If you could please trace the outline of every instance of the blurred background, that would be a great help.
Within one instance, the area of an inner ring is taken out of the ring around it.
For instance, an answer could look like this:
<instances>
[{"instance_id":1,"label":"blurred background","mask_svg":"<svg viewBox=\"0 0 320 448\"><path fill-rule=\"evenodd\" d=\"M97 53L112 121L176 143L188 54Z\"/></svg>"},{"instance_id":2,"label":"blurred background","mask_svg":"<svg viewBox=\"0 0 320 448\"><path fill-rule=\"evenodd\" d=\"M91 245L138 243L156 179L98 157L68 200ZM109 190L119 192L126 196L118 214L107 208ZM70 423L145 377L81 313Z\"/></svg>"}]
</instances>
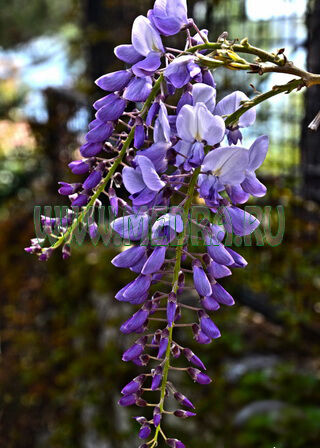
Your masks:
<instances>
[{"instance_id":1,"label":"blurred background","mask_svg":"<svg viewBox=\"0 0 320 448\"><path fill-rule=\"evenodd\" d=\"M122 67L113 54L114 45L129 42L131 25L135 17L153 5L148 0L10 0L0 0L0 290L0 446L7 448L122 448L137 446L136 426L130 418L136 411L120 409L116 403L122 386L139 373L139 369L121 362L121 354L129 339L119 335L118 328L130 310L114 301L114 294L127 279L127 273L115 273L110 263L115 249L89 244L73 248L72 259L62 262L58 252L45 265L23 252L34 232L33 209L36 205L64 205L57 193L57 181L72 179L65 166L75 157L92 112L90 105L101 94L94 84L95 78ZM215 320L224 336L210 346L192 347L203 359L215 380L210 388L194 386L188 377L181 381L181 390L197 404L198 418L185 424L168 422L171 434L175 434L193 448L315 448L320 446L320 319L319 227L320 213L320 133L311 133L306 127L320 109L320 88L311 88L308 92L280 96L259 108L257 124L247 136L249 140L262 133L269 134L271 143L268 159L259 175L269 188L268 197L254 202L260 205L285 206L286 226L282 244L272 247L268 244L238 248L250 264L226 282L227 289L235 295L237 305L215 314ZM269 50L286 48L286 54L299 65L320 74L320 1L296 0L189 0L189 12L202 28L209 28L212 40L227 30L231 39L249 37L251 43ZM273 75L267 78L224 71L216 72L219 99L236 88L252 95L288 78Z\"/></svg>"}]
</instances>

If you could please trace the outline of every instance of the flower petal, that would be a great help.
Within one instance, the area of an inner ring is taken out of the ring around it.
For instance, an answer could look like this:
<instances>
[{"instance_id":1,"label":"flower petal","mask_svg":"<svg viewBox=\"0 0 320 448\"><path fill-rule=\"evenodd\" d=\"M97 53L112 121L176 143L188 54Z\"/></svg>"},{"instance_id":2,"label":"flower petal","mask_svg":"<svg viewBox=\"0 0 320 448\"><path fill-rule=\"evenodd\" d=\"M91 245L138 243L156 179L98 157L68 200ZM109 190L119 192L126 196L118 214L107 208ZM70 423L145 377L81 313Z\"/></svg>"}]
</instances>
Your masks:
<instances>
[{"instance_id":1,"label":"flower petal","mask_svg":"<svg viewBox=\"0 0 320 448\"><path fill-rule=\"evenodd\" d=\"M151 51L146 57L146 58L141 61L136 63L132 68L133 73L137 76L142 77L149 76L151 75L160 67L161 63L161 56L159 52Z\"/></svg>"},{"instance_id":2,"label":"flower petal","mask_svg":"<svg viewBox=\"0 0 320 448\"><path fill-rule=\"evenodd\" d=\"M113 121L118 119L123 113L126 107L126 101L121 98L117 95L111 94L107 96L108 100L105 100L105 104L100 108L96 114L96 118L105 123L109 121Z\"/></svg>"},{"instance_id":3,"label":"flower petal","mask_svg":"<svg viewBox=\"0 0 320 448\"><path fill-rule=\"evenodd\" d=\"M203 171L212 171L213 175L217 176L222 184L237 185L243 181L245 177L245 173L248 163L248 151L244 148L232 146L230 147L220 147L208 153L205 158L203 164Z\"/></svg>"},{"instance_id":4,"label":"flower petal","mask_svg":"<svg viewBox=\"0 0 320 448\"><path fill-rule=\"evenodd\" d=\"M143 59L143 56L135 49L133 45L129 44L125 44L127 45L120 45L115 48L114 52L117 57L124 62L128 64L134 64Z\"/></svg>"},{"instance_id":5,"label":"flower petal","mask_svg":"<svg viewBox=\"0 0 320 448\"><path fill-rule=\"evenodd\" d=\"M158 192L159 191L165 186L165 182L162 181L157 173L151 160L146 157L141 155L137 156L136 156L135 160L136 162L139 166L140 167L144 183L150 190Z\"/></svg>"},{"instance_id":6,"label":"flower petal","mask_svg":"<svg viewBox=\"0 0 320 448\"><path fill-rule=\"evenodd\" d=\"M233 113L241 107L241 102L250 101L248 97L243 92L239 91L235 91L222 99L217 105L214 113L221 116L225 115L229 115ZM256 116L256 112L255 108L252 108L246 112L240 117L239 122L239 127L247 127L251 125L255 122Z\"/></svg>"},{"instance_id":7,"label":"flower petal","mask_svg":"<svg viewBox=\"0 0 320 448\"><path fill-rule=\"evenodd\" d=\"M143 56L147 56L151 51L157 51L164 52L164 50L160 35L156 29L152 25L149 19L144 16L140 15L134 21L132 29L132 43L136 51Z\"/></svg>"},{"instance_id":8,"label":"flower petal","mask_svg":"<svg viewBox=\"0 0 320 448\"><path fill-rule=\"evenodd\" d=\"M160 247L156 247L144 265L142 270L141 273L145 275L150 274L152 274L160 270L164 262L165 258L166 251L166 247L162 246Z\"/></svg>"},{"instance_id":9,"label":"flower petal","mask_svg":"<svg viewBox=\"0 0 320 448\"><path fill-rule=\"evenodd\" d=\"M137 193L141 191L145 188L145 184L143 180L142 175L138 170L131 167L124 167L122 172L123 182L125 187L129 193L133 194Z\"/></svg>"},{"instance_id":10,"label":"flower petal","mask_svg":"<svg viewBox=\"0 0 320 448\"><path fill-rule=\"evenodd\" d=\"M177 118L177 124L176 122L178 136L183 140L189 142L193 143L196 138L197 134L197 120L194 107L188 105L184 105L180 111Z\"/></svg>"},{"instance_id":11,"label":"flower petal","mask_svg":"<svg viewBox=\"0 0 320 448\"><path fill-rule=\"evenodd\" d=\"M198 136L200 136L202 140L206 140L209 145L214 145L221 142L224 136L225 132L225 126L224 122L222 118L218 116L213 116L204 103L196 103L195 110L196 110L197 122Z\"/></svg>"},{"instance_id":12,"label":"flower petal","mask_svg":"<svg viewBox=\"0 0 320 448\"><path fill-rule=\"evenodd\" d=\"M132 77L132 73L130 71L126 70L120 70L122 71L118 71L104 75L97 79L95 82L101 89L108 91L113 92L121 90L127 86L129 82Z\"/></svg>"},{"instance_id":13,"label":"flower petal","mask_svg":"<svg viewBox=\"0 0 320 448\"><path fill-rule=\"evenodd\" d=\"M122 97L130 101L139 102L145 102L148 97L152 89L152 80L150 77L140 78L135 77L131 80L129 84L125 89Z\"/></svg>"},{"instance_id":14,"label":"flower petal","mask_svg":"<svg viewBox=\"0 0 320 448\"><path fill-rule=\"evenodd\" d=\"M112 229L119 234L122 238L131 240L132 241L138 241L142 239L146 236L148 232L149 216L145 214L141 214L139 215L130 215L118 218L111 223Z\"/></svg>"},{"instance_id":15,"label":"flower petal","mask_svg":"<svg viewBox=\"0 0 320 448\"><path fill-rule=\"evenodd\" d=\"M194 84L192 91L193 103L193 105L200 102L204 103L210 112L214 110L216 102L216 89L210 86L203 83L196 83L198 84Z\"/></svg>"},{"instance_id":16,"label":"flower petal","mask_svg":"<svg viewBox=\"0 0 320 448\"><path fill-rule=\"evenodd\" d=\"M250 234L258 227L260 223L258 219L254 216L247 212L239 208L234 206L224 207L222 213L224 225L228 233L233 233L237 235L242 236Z\"/></svg>"},{"instance_id":17,"label":"flower petal","mask_svg":"<svg viewBox=\"0 0 320 448\"><path fill-rule=\"evenodd\" d=\"M256 139L252 145L249 150L249 161L248 170L253 171L257 170L262 164L264 161L266 157L268 151L269 139L266 135L263 135Z\"/></svg>"}]
</instances>

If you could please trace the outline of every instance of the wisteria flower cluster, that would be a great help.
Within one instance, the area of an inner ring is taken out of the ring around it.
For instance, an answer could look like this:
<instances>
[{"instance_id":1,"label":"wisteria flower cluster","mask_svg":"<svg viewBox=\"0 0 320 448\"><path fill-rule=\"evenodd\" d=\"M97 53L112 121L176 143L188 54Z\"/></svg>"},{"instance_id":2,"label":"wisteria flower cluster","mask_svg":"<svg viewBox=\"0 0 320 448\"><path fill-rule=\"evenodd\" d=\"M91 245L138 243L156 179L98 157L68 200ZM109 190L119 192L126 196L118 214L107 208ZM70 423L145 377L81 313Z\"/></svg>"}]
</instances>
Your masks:
<instances>
[{"instance_id":1,"label":"wisteria flower cluster","mask_svg":"<svg viewBox=\"0 0 320 448\"><path fill-rule=\"evenodd\" d=\"M268 150L268 136L262 135L248 148L243 142L242 129L254 125L256 110L242 91L236 91L217 101L218 91L204 51L208 42L208 30L199 30L188 14L186 0L157 0L148 15L137 17L133 24L131 43L115 47L115 56L125 64L122 70L101 76L95 83L107 94L93 104L96 113L80 150L83 158L69 164L72 173L86 177L77 183L60 182L59 193L70 198L71 207L64 218L41 217L49 232L58 224L61 233L52 247L45 248L42 241L34 240L27 251L39 255L41 260L47 260L55 248L63 244L63 258L70 257L70 239L75 228L87 215L87 210L92 209L88 221L89 234L93 239L100 231L94 219L94 211L101 206L99 196L106 192L115 217L110 226L129 246L111 261L115 268L131 270L136 276L116 294L115 300L133 305L132 315L121 325L120 332L133 335L133 342L121 358L143 368L143 372L122 388L119 404L124 407L134 405L147 410L134 418L140 426L139 437L144 441L139 448L156 447L160 435L169 447L184 448L182 442L165 434L162 423L169 414L184 419L195 416L195 406L172 381L171 372L182 372L201 385L208 385L211 381L205 366L197 354L177 340L174 329L180 328L190 332L199 344L209 344L220 336L220 331L214 322L214 313L222 306L232 306L235 301L220 282L232 274L232 269L243 268L248 264L241 255L223 243L227 233L243 236L252 233L260 222L240 207L251 197L265 196L266 188L256 177L256 171L264 161ZM184 50L166 47L163 39L181 32L187 36ZM213 55L214 64L243 64L231 51ZM212 217L198 222L192 218L192 207L204 204ZM196 226L201 232L203 253L194 253L191 226ZM118 192L123 185L128 193L128 200L121 199ZM197 307L187 304L191 293L197 297ZM168 396L174 397L177 404L173 410L168 407ZM74 206L83 209L76 219L73 213ZM192 323L184 319L194 313Z\"/></svg>"}]
</instances>

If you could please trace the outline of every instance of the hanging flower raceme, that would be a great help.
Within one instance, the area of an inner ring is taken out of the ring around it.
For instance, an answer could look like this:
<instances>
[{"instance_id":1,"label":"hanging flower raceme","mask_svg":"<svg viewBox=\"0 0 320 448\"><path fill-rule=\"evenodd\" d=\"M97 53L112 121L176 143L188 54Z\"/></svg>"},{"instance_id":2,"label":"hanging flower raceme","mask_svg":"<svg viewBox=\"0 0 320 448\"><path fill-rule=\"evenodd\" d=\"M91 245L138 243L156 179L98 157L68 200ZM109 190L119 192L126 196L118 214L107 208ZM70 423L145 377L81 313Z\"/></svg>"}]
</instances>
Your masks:
<instances>
[{"instance_id":1,"label":"hanging flower raceme","mask_svg":"<svg viewBox=\"0 0 320 448\"><path fill-rule=\"evenodd\" d=\"M136 405L146 410L145 415L136 416L139 438L144 441L140 448L156 448L160 436L170 448L185 448L181 441L164 433L163 422L168 414L183 419L195 417L194 405L173 382L171 371L178 371L204 387L212 381L199 355L177 339L176 328L187 329L198 344L209 344L221 336L212 313L219 312L220 307L234 305L234 300L222 282L236 268L244 268L247 264L243 257L227 245L229 233L245 237L259 226L259 220L237 206L247 201L250 195L260 197L267 191L254 174L265 159L268 147L267 136L260 136L249 149L237 143L243 139L239 130L255 122L255 109L249 109L231 126L225 127L225 119L239 109L248 98L241 92L234 92L216 103L218 93L212 73L201 65L201 58L189 48L207 41L207 30L200 31L188 16L186 1L157 0L147 17L140 16L133 22L131 44L116 46L115 55L127 65L121 70L101 76L96 83L106 94L94 103L95 116L80 148L81 158L68 164L72 174L82 178L76 181L59 183L59 194L69 197L71 206L62 217L41 216L41 220L45 233L43 238L33 239L27 252L37 254L43 262L62 244L63 259L70 257L73 231L80 224L85 225L92 240L99 238L99 224L94 220L102 204L102 193L106 193L113 215L111 227L118 244L122 242L124 250L111 260L116 269L130 269L131 280L115 294L115 301L132 305L132 311L120 328L121 335L131 335L132 341L126 347L122 356L124 362L130 362L142 370L119 393L119 404L124 407ZM164 47L161 36L170 36L186 29L187 39L184 51ZM199 223L193 222L191 209L198 197L208 206L212 220ZM204 254L193 253L191 242L193 223L203 231ZM46 234L54 236L53 247L44 247ZM185 367L175 367L175 359L184 362ZM190 287L195 292L190 306ZM154 396L150 403L146 391ZM219 217L219 225L213 222Z\"/></svg>"}]
</instances>

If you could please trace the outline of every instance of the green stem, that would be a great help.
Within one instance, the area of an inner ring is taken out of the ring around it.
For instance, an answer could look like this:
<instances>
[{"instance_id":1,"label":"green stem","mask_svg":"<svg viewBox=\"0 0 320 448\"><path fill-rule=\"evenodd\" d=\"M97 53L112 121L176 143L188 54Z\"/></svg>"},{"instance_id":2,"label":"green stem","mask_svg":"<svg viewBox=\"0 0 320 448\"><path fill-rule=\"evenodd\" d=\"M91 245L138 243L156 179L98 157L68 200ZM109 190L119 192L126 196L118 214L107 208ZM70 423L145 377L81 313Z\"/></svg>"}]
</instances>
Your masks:
<instances>
[{"instance_id":1,"label":"green stem","mask_svg":"<svg viewBox=\"0 0 320 448\"><path fill-rule=\"evenodd\" d=\"M229 115L225 121L226 127L237 123L239 119L245 112L259 104L277 95L285 92L289 93L295 89L300 89L306 85L302 79L294 79L285 84L272 87L272 89L264 93L258 95L253 99L246 102L236 111L232 114Z\"/></svg>"},{"instance_id":2,"label":"green stem","mask_svg":"<svg viewBox=\"0 0 320 448\"><path fill-rule=\"evenodd\" d=\"M173 276L173 292L177 293L178 289L178 279L181 268L181 259L182 259L184 243L187 236L188 222L189 213L191 208L198 177L202 167L198 167L194 172L191 178L187 193L188 198L183 207L183 231L178 239L176 253L176 259ZM164 402L169 370L170 364L170 359L171 347L173 339L173 331L174 323L169 330L168 343L163 370L163 378L161 386L161 391L159 408L162 414L164 408ZM153 445L150 447L152 448L156 447L159 434L161 430L160 424L156 429Z\"/></svg>"},{"instance_id":3,"label":"green stem","mask_svg":"<svg viewBox=\"0 0 320 448\"><path fill-rule=\"evenodd\" d=\"M266 51L256 47L252 46L248 43L244 44L235 44L223 42L219 42L213 43L209 42L195 46L193 46L186 51L194 53L198 51L205 50L212 50L227 49L232 50L239 53L249 54L257 56L264 62L270 62L280 66L284 65L286 61L284 57L280 57L277 55Z\"/></svg>"},{"instance_id":4,"label":"green stem","mask_svg":"<svg viewBox=\"0 0 320 448\"><path fill-rule=\"evenodd\" d=\"M77 218L67 230L51 247L52 250L55 250L65 242L72 238L73 233L76 229L83 221L88 211L92 207L93 207L96 201L105 189L114 174L121 163L125 155L127 150L132 142L134 138L135 126L132 126L131 130L126 139L123 143L123 146L117 158L109 170L107 176L103 180L89 202L85 207L79 214ZM155 83L149 96L143 106L140 114L141 118L145 117L148 111L151 104L154 100L160 89L161 83L163 80L163 75L160 76Z\"/></svg>"}]
</instances>

